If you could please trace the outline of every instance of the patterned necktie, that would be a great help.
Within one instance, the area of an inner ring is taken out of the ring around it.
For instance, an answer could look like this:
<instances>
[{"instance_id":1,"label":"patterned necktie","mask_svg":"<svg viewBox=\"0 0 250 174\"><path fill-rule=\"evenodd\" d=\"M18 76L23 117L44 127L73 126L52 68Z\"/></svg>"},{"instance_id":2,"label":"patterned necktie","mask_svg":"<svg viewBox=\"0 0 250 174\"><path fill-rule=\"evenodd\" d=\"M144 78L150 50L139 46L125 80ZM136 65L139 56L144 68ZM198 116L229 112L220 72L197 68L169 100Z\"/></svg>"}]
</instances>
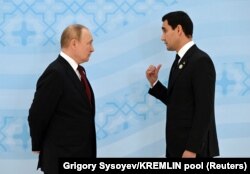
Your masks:
<instances>
[{"instance_id":1,"label":"patterned necktie","mask_svg":"<svg viewBox=\"0 0 250 174\"><path fill-rule=\"evenodd\" d=\"M81 81L85 88L86 93L90 103L91 105L91 92L89 84L88 84L86 75L85 71L83 67L79 65L77 69L79 72L81 76Z\"/></svg>"}]
</instances>

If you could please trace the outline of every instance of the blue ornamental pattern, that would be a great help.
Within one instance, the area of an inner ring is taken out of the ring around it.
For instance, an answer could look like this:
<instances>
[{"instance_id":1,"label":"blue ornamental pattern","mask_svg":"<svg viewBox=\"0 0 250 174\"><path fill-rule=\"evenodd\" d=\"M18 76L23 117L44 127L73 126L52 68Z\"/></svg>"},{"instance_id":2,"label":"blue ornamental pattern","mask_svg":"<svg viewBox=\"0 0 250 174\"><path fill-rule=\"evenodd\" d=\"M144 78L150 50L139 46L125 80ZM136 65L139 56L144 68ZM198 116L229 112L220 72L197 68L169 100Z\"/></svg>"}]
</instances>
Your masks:
<instances>
[{"instance_id":1,"label":"blue ornamental pattern","mask_svg":"<svg viewBox=\"0 0 250 174\"><path fill-rule=\"evenodd\" d=\"M170 0L0 0L0 159L32 159L29 131L27 119L29 106L32 102L36 81L44 69L57 55L60 49L59 41L62 30L68 25L74 23L80 23L85 25L93 32L95 51L86 65L88 75L94 89L96 98L96 126L98 142L98 156L164 156L166 108L162 103L147 94L149 86L145 76L145 71L148 65L163 63L160 74L160 78L166 86L170 67L173 60L173 53L167 52L160 40L161 32L161 16L169 11L182 9L188 12L193 19L195 25L194 40L200 48L206 50L213 60L215 65L217 74L216 87L216 115L219 139L222 147L222 156L238 156L229 150L239 138L250 145L250 120L248 115L250 103L250 56L248 47L250 38L249 30L250 24L250 16L245 14L249 11L250 1L245 0L238 2L225 0L201 2L197 0L184 1ZM124 151L110 151L106 149L117 149L125 142L131 145ZM226 12L231 15L230 9L234 9L235 3L239 6L240 11L235 10L235 16L228 17ZM250 151L238 148L238 154L250 155Z\"/></svg>"}]
</instances>

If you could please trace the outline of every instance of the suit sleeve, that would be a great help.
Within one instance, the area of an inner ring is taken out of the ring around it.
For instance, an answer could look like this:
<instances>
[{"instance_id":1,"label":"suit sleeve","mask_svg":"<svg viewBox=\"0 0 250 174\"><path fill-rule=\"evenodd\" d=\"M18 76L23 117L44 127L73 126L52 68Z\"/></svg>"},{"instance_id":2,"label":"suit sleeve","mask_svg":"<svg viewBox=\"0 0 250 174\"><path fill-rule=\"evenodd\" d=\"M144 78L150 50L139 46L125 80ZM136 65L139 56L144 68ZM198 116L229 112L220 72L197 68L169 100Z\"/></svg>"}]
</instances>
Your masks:
<instances>
[{"instance_id":1,"label":"suit sleeve","mask_svg":"<svg viewBox=\"0 0 250 174\"><path fill-rule=\"evenodd\" d=\"M28 121L29 123L32 148L33 151L40 151L42 146L44 137L47 129L55 111L61 95L62 93L62 88L63 84L62 77L60 77L59 73L54 70L46 70L43 74L39 79L37 83L37 87L32 104L29 111Z\"/></svg>"},{"instance_id":2,"label":"suit sleeve","mask_svg":"<svg viewBox=\"0 0 250 174\"><path fill-rule=\"evenodd\" d=\"M208 57L203 57L198 60L194 66L194 70L192 76L192 80L193 88L195 103L195 109L192 126L187 143L186 149L194 152L199 153L202 149L203 144L206 139L212 119L214 112L214 106L215 84L215 78L216 78L214 66L210 58Z\"/></svg>"},{"instance_id":3,"label":"suit sleeve","mask_svg":"<svg viewBox=\"0 0 250 174\"><path fill-rule=\"evenodd\" d=\"M168 99L167 94L168 90L159 80L155 85L154 87L149 89L148 93L153 96L160 100L166 105L167 105L167 97Z\"/></svg>"}]
</instances>

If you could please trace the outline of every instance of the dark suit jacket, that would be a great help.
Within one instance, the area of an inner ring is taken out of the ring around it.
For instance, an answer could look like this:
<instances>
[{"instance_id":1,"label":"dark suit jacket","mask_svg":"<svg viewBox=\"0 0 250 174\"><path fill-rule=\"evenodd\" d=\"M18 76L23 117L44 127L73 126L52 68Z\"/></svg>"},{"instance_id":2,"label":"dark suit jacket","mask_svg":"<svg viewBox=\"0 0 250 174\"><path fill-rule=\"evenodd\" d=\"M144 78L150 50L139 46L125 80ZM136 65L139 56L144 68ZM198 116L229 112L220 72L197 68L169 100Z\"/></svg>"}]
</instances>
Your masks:
<instances>
[{"instance_id":1,"label":"dark suit jacket","mask_svg":"<svg viewBox=\"0 0 250 174\"><path fill-rule=\"evenodd\" d=\"M93 92L91 88L92 96L92 107L90 104L85 91L84 87L73 69L67 61L59 55L57 59L48 66L37 82L37 86L32 105L30 109L28 118L30 129L30 133L32 141L32 151L40 151L39 157L38 168L40 168L47 173L51 173L56 174L58 165L57 163L59 157L85 157L89 158L96 157L96 139L95 122L94 118L95 114L95 101Z\"/></svg>"},{"instance_id":2,"label":"dark suit jacket","mask_svg":"<svg viewBox=\"0 0 250 174\"><path fill-rule=\"evenodd\" d=\"M154 87L149 90L149 94L153 95L167 105L167 113L166 136L167 145L166 156L171 157L181 157L184 151L187 150L197 153L198 157L211 157L219 155L219 150L215 122L214 108L215 86L216 75L213 63L209 56L195 45L193 45L185 54L175 71L171 71L169 78L168 87L163 86L161 82L158 81Z\"/></svg>"}]
</instances>

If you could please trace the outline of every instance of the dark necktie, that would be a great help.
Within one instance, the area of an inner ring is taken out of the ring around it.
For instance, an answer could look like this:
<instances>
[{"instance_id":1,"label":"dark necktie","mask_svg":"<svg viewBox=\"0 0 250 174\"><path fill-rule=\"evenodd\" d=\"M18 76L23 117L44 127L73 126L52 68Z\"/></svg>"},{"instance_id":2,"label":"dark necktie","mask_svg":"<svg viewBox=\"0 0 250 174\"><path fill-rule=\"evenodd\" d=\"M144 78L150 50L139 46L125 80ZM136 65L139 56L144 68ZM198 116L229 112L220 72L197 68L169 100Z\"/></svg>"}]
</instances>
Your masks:
<instances>
[{"instance_id":1,"label":"dark necktie","mask_svg":"<svg viewBox=\"0 0 250 174\"><path fill-rule=\"evenodd\" d=\"M85 88L87 96L89 100L89 101L91 105L91 92L89 84L88 84L86 75L85 71L83 67L79 65L77 69L79 72L81 76L81 81Z\"/></svg>"},{"instance_id":2,"label":"dark necktie","mask_svg":"<svg viewBox=\"0 0 250 174\"><path fill-rule=\"evenodd\" d=\"M174 68L177 68L180 58L180 57L177 53L175 59L174 64Z\"/></svg>"},{"instance_id":3,"label":"dark necktie","mask_svg":"<svg viewBox=\"0 0 250 174\"><path fill-rule=\"evenodd\" d=\"M171 71L172 71L172 74L174 72L178 65L179 59L180 61L180 57L177 53L175 59L176 60L174 60Z\"/></svg>"},{"instance_id":4,"label":"dark necktie","mask_svg":"<svg viewBox=\"0 0 250 174\"><path fill-rule=\"evenodd\" d=\"M171 68L169 79L169 81L171 81L173 76L174 72L176 69L178 65L178 60L179 62L180 57L177 53L176 56Z\"/></svg>"}]
</instances>

